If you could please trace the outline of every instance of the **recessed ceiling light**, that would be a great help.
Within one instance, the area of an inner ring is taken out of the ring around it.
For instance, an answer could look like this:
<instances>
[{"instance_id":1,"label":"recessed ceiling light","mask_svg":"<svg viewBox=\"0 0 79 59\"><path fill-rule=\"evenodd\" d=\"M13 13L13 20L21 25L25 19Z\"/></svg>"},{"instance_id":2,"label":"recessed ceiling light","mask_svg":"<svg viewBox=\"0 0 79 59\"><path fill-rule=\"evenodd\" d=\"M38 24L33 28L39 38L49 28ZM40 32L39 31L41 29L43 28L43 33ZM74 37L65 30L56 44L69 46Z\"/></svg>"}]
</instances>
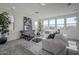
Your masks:
<instances>
[{"instance_id":1,"label":"recessed ceiling light","mask_svg":"<svg viewBox=\"0 0 79 59\"><path fill-rule=\"evenodd\" d=\"M35 14L38 14L40 12L36 11Z\"/></svg>"},{"instance_id":2,"label":"recessed ceiling light","mask_svg":"<svg viewBox=\"0 0 79 59\"><path fill-rule=\"evenodd\" d=\"M12 9L15 10L15 6L12 6Z\"/></svg>"},{"instance_id":3,"label":"recessed ceiling light","mask_svg":"<svg viewBox=\"0 0 79 59\"><path fill-rule=\"evenodd\" d=\"M68 3L67 6L71 6L71 3Z\"/></svg>"},{"instance_id":4,"label":"recessed ceiling light","mask_svg":"<svg viewBox=\"0 0 79 59\"><path fill-rule=\"evenodd\" d=\"M46 4L44 3L39 3L43 6L46 6Z\"/></svg>"},{"instance_id":5,"label":"recessed ceiling light","mask_svg":"<svg viewBox=\"0 0 79 59\"><path fill-rule=\"evenodd\" d=\"M78 11L78 9L74 9L74 11Z\"/></svg>"}]
</instances>

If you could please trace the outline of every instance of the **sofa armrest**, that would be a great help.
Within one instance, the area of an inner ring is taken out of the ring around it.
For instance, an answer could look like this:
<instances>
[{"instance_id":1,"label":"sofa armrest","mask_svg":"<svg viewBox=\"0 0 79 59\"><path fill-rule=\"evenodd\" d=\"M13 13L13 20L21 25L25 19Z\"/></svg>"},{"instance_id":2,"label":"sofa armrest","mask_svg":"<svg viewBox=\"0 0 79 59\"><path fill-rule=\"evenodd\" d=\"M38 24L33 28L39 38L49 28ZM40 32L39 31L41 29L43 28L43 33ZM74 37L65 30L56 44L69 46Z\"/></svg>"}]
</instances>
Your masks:
<instances>
[{"instance_id":1,"label":"sofa armrest","mask_svg":"<svg viewBox=\"0 0 79 59\"><path fill-rule=\"evenodd\" d=\"M47 40L43 40L42 45L43 43L43 49L44 49L55 54L56 54L63 50L64 48L65 50L65 45L58 40L58 41L54 39L49 39Z\"/></svg>"}]
</instances>

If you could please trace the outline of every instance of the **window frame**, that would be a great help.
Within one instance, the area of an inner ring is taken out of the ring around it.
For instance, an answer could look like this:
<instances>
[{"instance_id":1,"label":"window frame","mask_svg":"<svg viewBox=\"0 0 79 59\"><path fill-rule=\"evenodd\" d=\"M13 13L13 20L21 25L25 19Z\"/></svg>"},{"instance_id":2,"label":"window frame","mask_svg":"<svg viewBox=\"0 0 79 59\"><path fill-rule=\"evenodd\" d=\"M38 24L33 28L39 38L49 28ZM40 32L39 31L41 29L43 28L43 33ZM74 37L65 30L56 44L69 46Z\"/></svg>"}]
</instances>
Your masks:
<instances>
[{"instance_id":1,"label":"window frame","mask_svg":"<svg viewBox=\"0 0 79 59\"><path fill-rule=\"evenodd\" d=\"M34 24L34 25L37 30L38 26L38 21L35 21Z\"/></svg>"},{"instance_id":2,"label":"window frame","mask_svg":"<svg viewBox=\"0 0 79 59\"><path fill-rule=\"evenodd\" d=\"M56 20L56 24L57 28L64 28L65 26L65 18L57 18ZM63 19L63 23L62 24L58 24L57 21L58 20L60 20ZM64 25L62 27L57 25Z\"/></svg>"},{"instance_id":3,"label":"window frame","mask_svg":"<svg viewBox=\"0 0 79 59\"><path fill-rule=\"evenodd\" d=\"M73 17L67 17L66 20L66 28L76 28L77 25L77 20L76 19L78 18L75 16L71 16ZM72 18L75 17L74 21L75 19L76 21L76 22L72 23L67 23L67 19L70 18ZM75 24L75 27L74 25L70 25L71 24ZM69 24L69 26L67 25Z\"/></svg>"},{"instance_id":4,"label":"window frame","mask_svg":"<svg viewBox=\"0 0 79 59\"><path fill-rule=\"evenodd\" d=\"M54 19L49 19L49 27L57 27L56 26L56 20ZM51 25L50 22L52 20L54 20L54 24L52 23ZM55 26L53 26L53 25L54 25Z\"/></svg>"},{"instance_id":5,"label":"window frame","mask_svg":"<svg viewBox=\"0 0 79 59\"><path fill-rule=\"evenodd\" d=\"M9 15L9 20L10 18L11 24L9 26L9 30L11 31L15 30L15 16L13 15Z\"/></svg>"},{"instance_id":6,"label":"window frame","mask_svg":"<svg viewBox=\"0 0 79 59\"><path fill-rule=\"evenodd\" d=\"M43 23L44 28L45 27L49 27L49 20L44 20ZM47 24L44 24L44 21L48 21Z\"/></svg>"}]
</instances>

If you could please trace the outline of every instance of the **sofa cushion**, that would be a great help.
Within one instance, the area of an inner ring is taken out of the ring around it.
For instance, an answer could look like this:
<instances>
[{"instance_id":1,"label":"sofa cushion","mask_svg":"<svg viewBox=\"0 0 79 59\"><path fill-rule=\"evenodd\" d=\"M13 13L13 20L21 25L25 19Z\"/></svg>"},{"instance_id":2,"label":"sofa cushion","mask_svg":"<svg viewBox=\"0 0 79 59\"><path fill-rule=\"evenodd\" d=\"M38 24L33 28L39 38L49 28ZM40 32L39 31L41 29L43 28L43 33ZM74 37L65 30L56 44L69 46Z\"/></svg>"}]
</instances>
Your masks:
<instances>
[{"instance_id":1,"label":"sofa cushion","mask_svg":"<svg viewBox=\"0 0 79 59\"><path fill-rule=\"evenodd\" d=\"M54 38L54 40L53 39L50 39L50 40L43 40L42 44L43 44L43 47L46 50L52 53L54 53L54 54L61 54L61 51L65 49L65 42L60 38L58 36L61 36L61 35L56 35L56 37ZM64 53L65 53L65 50ZM57 38L56 38L57 37Z\"/></svg>"},{"instance_id":2,"label":"sofa cushion","mask_svg":"<svg viewBox=\"0 0 79 59\"><path fill-rule=\"evenodd\" d=\"M55 35L55 33L51 34L49 34L47 38L48 39L54 39Z\"/></svg>"}]
</instances>

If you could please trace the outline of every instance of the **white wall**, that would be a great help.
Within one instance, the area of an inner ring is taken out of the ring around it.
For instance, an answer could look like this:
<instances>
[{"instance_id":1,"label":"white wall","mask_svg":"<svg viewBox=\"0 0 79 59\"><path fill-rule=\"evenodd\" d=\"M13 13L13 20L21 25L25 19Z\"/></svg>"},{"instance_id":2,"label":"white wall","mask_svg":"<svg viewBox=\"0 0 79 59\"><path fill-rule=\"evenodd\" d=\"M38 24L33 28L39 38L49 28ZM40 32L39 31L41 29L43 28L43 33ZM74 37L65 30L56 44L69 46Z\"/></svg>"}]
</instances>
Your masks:
<instances>
[{"instance_id":1,"label":"white wall","mask_svg":"<svg viewBox=\"0 0 79 59\"><path fill-rule=\"evenodd\" d=\"M8 38L8 41L14 40L19 38L19 32L22 28L22 17L18 14L16 14L15 17L15 22L14 26L15 24L15 29L14 30L10 30Z\"/></svg>"},{"instance_id":2,"label":"white wall","mask_svg":"<svg viewBox=\"0 0 79 59\"><path fill-rule=\"evenodd\" d=\"M8 41L14 40L20 38L20 32L18 31L23 30L23 16L28 16L24 14L19 12L20 13L16 12L14 16L15 16L15 29L14 30L10 30L8 38Z\"/></svg>"}]
</instances>

